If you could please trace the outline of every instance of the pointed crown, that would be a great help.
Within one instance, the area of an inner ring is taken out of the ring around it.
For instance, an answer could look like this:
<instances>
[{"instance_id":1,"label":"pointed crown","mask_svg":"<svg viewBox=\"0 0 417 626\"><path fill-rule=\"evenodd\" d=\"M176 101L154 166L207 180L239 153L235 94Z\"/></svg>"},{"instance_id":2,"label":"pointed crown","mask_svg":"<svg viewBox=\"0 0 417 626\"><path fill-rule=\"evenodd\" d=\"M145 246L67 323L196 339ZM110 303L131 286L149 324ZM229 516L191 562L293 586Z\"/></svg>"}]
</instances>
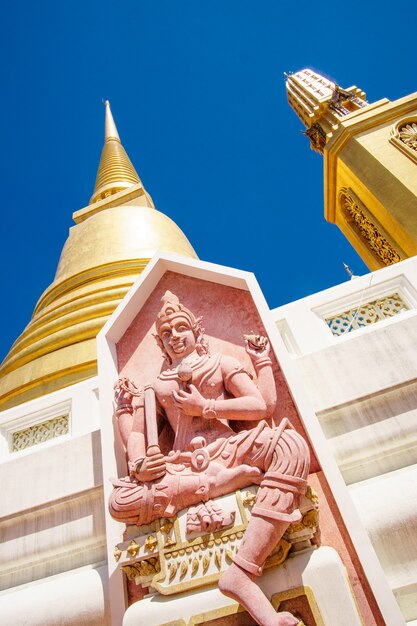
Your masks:
<instances>
[{"instance_id":1,"label":"pointed crown","mask_svg":"<svg viewBox=\"0 0 417 626\"><path fill-rule=\"evenodd\" d=\"M194 329L202 318L196 318L192 312L180 303L179 298L174 294L168 290L167 290L161 300L162 304L161 309L157 316L155 324L156 324L156 329L159 335L161 326L167 321L168 321L175 315L180 313L189 320L190 326Z\"/></svg>"},{"instance_id":2,"label":"pointed crown","mask_svg":"<svg viewBox=\"0 0 417 626\"><path fill-rule=\"evenodd\" d=\"M205 355L209 353L208 343L204 334L205 330L202 326L202 317L196 318L190 310L180 303L179 298L174 294L167 290L161 300L162 304L161 310L158 314L155 322L157 333L155 338L163 354L166 361L170 364L171 360L164 347L160 334L160 329L165 322L169 321L174 317L180 314L188 320L193 331L196 341L196 350L199 355Z\"/></svg>"}]
</instances>

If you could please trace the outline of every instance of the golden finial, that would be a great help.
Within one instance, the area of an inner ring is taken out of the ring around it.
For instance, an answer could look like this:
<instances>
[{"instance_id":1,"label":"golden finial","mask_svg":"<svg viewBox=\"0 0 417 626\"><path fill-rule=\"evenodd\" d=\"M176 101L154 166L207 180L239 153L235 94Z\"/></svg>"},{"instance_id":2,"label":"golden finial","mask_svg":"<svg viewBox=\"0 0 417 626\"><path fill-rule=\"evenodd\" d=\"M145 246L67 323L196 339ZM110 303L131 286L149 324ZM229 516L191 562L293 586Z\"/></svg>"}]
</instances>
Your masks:
<instances>
[{"instance_id":1,"label":"golden finial","mask_svg":"<svg viewBox=\"0 0 417 626\"><path fill-rule=\"evenodd\" d=\"M352 280L358 277L359 276L354 275L352 271L347 264L343 262L343 265L345 270L349 276L351 280Z\"/></svg>"},{"instance_id":2,"label":"golden finial","mask_svg":"<svg viewBox=\"0 0 417 626\"><path fill-rule=\"evenodd\" d=\"M89 203L92 204L122 190L137 184L141 183L140 179L131 162L121 142L114 120L108 100L104 100L103 103L105 107L105 138L99 166L93 195Z\"/></svg>"},{"instance_id":3,"label":"golden finial","mask_svg":"<svg viewBox=\"0 0 417 626\"><path fill-rule=\"evenodd\" d=\"M115 140L120 142L120 138L117 130L111 110L109 99L104 101L105 111L105 143L111 140Z\"/></svg>"}]
</instances>

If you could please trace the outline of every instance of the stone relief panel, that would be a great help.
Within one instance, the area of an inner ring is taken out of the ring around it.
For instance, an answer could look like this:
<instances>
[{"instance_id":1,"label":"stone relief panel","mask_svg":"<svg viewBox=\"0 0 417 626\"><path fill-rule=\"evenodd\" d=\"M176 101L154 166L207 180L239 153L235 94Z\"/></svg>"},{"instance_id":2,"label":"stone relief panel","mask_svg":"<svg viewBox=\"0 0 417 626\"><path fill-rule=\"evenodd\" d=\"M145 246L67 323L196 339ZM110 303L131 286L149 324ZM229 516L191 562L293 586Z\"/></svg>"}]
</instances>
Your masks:
<instances>
[{"instance_id":1,"label":"stone relief panel","mask_svg":"<svg viewBox=\"0 0 417 626\"><path fill-rule=\"evenodd\" d=\"M118 461L118 478L111 478L114 488L108 502L112 516L119 522L113 557L127 591L126 623L143 623L155 611L153 626L182 617L182 605L191 593L195 598L215 597L218 608L232 605L222 594L234 599L233 607L244 607L255 623L278 626L314 623L302 602L292 605L273 603L268 580L280 594L303 584L304 574L318 566L322 574L312 577L314 593L321 611L328 604L315 582L326 580L326 588L335 581L336 571L343 571L343 588L338 591L345 612L352 605L350 588L346 585L346 570L360 608L372 626L377 626L370 613L370 589L356 582L363 579L360 564L347 537L325 475L306 436L306 432L291 391L275 355L278 348L266 331L269 321L256 306L251 283L246 288L232 286L236 277L219 274L218 282L171 270L160 274L155 266L156 281L139 285L114 323L130 324L111 346L114 389L113 445ZM348 622L359 626L360 618L353 608ZM161 619L161 606L173 607L173 612ZM211 600L200 609L205 613L212 607ZM185 623L195 623L195 613Z\"/></svg>"},{"instance_id":2,"label":"stone relief panel","mask_svg":"<svg viewBox=\"0 0 417 626\"><path fill-rule=\"evenodd\" d=\"M122 375L115 384L115 413L126 452L129 475L116 480L109 505L112 517L131 526L148 527L146 534L132 538L127 546L117 546L115 558L143 549L152 553L161 543L158 558L152 557L138 565L124 564L125 575L134 579L152 575L152 586L162 593L169 594L218 579L219 590L241 603L259 624L264 624L273 619L284 626L295 626L299 621L288 612L276 613L253 579L261 575L268 557L276 564L283 561L294 543L309 541L317 528L316 509L311 499L305 504L310 461L308 445L286 417L276 422L273 417L277 403L277 393L268 338L249 329L239 339L251 364L251 374L226 346L220 350L213 350L207 338L198 309L192 310L175 294L166 289L155 316L153 337L160 352L157 376L147 370L146 357L142 364L148 380L142 387L133 369L131 376ZM233 531L208 540L206 535L229 529ZM255 485L256 489L242 498L240 490ZM223 313L221 301L213 316L221 319ZM218 499L233 493L233 498L223 503Z\"/></svg>"},{"instance_id":3,"label":"stone relief panel","mask_svg":"<svg viewBox=\"0 0 417 626\"><path fill-rule=\"evenodd\" d=\"M310 467L310 453L307 443L288 418L279 416L277 395L278 367L253 302L245 292L216 285L206 287L217 295L184 288L181 278L157 295L147 309L141 311L139 324L132 323L118 349L119 378L115 383L115 415L126 452L128 475L114 480L114 488L109 504L111 517L126 524L126 540L115 547L115 557L129 579L147 584L166 595L218 581L219 590L241 603L259 624L273 622L285 626L295 626L299 621L287 611L277 613L255 582L265 566L276 565L284 561L290 551L312 546L318 525L317 500L307 483ZM285 411L285 392L282 399Z\"/></svg>"}]
</instances>

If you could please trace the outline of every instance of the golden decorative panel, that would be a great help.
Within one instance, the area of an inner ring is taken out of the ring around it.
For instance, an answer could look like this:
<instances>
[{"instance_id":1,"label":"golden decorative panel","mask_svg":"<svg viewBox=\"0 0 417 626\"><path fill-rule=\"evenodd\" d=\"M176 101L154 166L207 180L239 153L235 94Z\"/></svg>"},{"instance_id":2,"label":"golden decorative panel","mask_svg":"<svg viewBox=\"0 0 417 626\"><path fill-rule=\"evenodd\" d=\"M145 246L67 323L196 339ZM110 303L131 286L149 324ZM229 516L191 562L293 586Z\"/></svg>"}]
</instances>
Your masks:
<instances>
[{"instance_id":1,"label":"golden decorative panel","mask_svg":"<svg viewBox=\"0 0 417 626\"><path fill-rule=\"evenodd\" d=\"M43 422L32 425L20 430L13 432L11 436L11 451L16 452L66 434L69 432L69 415L63 415Z\"/></svg>"},{"instance_id":2,"label":"golden decorative panel","mask_svg":"<svg viewBox=\"0 0 417 626\"><path fill-rule=\"evenodd\" d=\"M330 328L333 334L339 336L360 328L394 316L410 308L398 293L391 294L363 304L333 316L324 319Z\"/></svg>"},{"instance_id":3,"label":"golden decorative panel","mask_svg":"<svg viewBox=\"0 0 417 626\"><path fill-rule=\"evenodd\" d=\"M175 518L156 520L150 524L138 527L131 527L129 538L115 547L114 554L115 561L129 579L145 587L151 587L164 595L170 595L217 582L221 574L233 561L242 540L256 499L257 486L250 486L243 493L238 491L220 499L226 507L235 510L236 515L234 524L228 528L211 533L192 535L186 535L186 508ZM300 505L302 520L289 526L286 532L267 560L266 568L275 567L283 563L289 555L305 549L313 549L316 542L314 538L318 528L318 502L315 493L308 487L306 495L302 497Z\"/></svg>"},{"instance_id":4,"label":"golden decorative panel","mask_svg":"<svg viewBox=\"0 0 417 626\"><path fill-rule=\"evenodd\" d=\"M367 211L354 196L350 189L342 189L340 195L342 212L347 222L350 226L379 260L385 265L390 265L402 260L399 254L367 214Z\"/></svg>"}]
</instances>

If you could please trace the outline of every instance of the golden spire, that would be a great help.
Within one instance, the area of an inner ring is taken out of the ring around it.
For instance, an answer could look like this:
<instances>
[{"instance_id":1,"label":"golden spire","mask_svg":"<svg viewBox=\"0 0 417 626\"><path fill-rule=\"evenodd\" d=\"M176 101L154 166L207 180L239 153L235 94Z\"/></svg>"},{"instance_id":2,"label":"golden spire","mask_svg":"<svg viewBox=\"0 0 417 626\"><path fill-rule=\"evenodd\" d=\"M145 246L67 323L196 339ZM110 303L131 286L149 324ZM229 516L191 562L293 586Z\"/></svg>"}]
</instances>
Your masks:
<instances>
[{"instance_id":1,"label":"golden spire","mask_svg":"<svg viewBox=\"0 0 417 626\"><path fill-rule=\"evenodd\" d=\"M63 248L54 281L41 296L29 324L14 344L0 367L0 409L4 409L79 382L97 374L96 335L156 251L162 250L193 258L196 254L183 232L171 219L156 209L123 149L107 101L105 124L105 141L98 172L96 186L91 203L73 214L75 223Z\"/></svg>"},{"instance_id":2,"label":"golden spire","mask_svg":"<svg viewBox=\"0 0 417 626\"><path fill-rule=\"evenodd\" d=\"M119 136L111 111L109 101L105 100L105 141L98 169L94 191L89 204L92 204L131 186L142 183L121 143Z\"/></svg>"}]
</instances>

